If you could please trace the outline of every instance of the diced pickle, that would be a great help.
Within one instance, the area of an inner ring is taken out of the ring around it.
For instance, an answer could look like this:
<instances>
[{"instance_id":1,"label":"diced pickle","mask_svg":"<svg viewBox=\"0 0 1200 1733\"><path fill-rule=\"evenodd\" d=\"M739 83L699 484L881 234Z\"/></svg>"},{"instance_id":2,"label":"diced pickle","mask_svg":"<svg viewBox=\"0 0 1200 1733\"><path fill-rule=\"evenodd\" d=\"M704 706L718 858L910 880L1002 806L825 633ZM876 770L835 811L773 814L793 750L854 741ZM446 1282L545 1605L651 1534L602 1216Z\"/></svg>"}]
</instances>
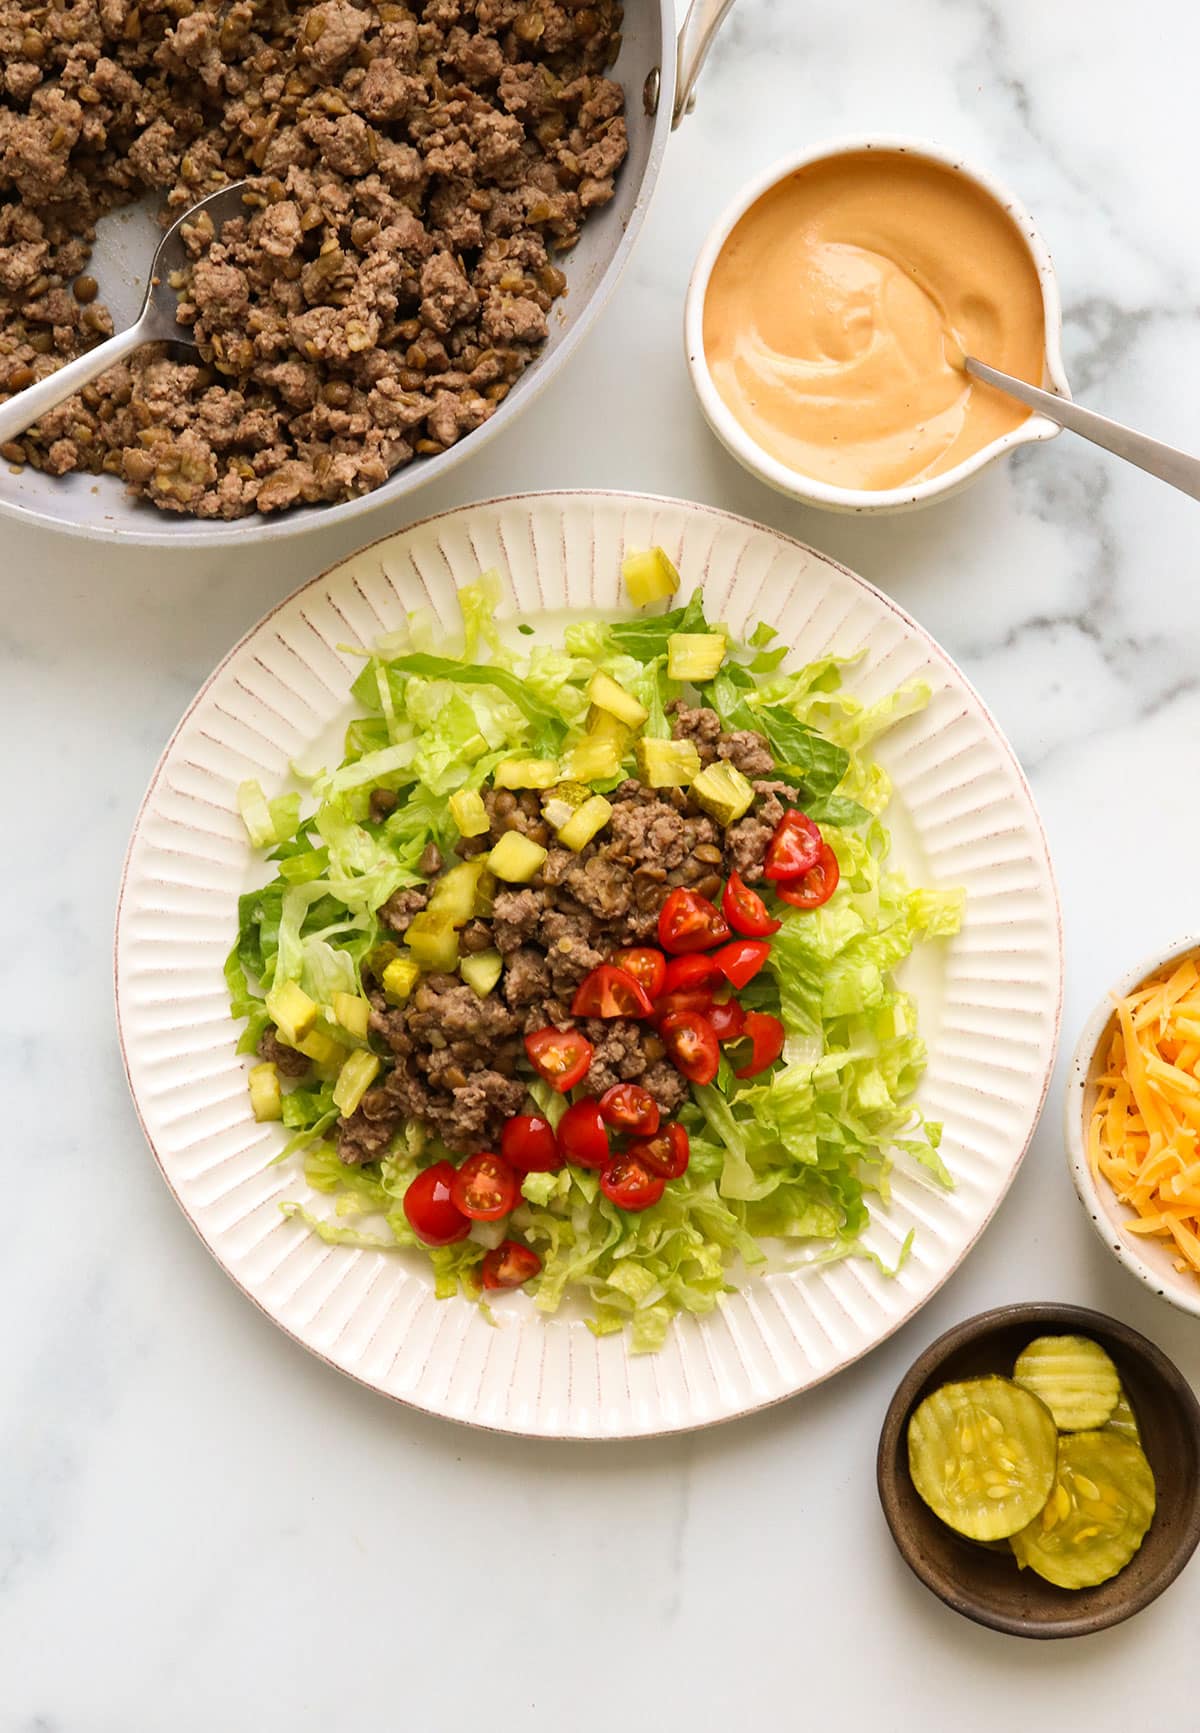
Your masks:
<instances>
[{"instance_id":1,"label":"diced pickle","mask_svg":"<svg viewBox=\"0 0 1200 1733\"><path fill-rule=\"evenodd\" d=\"M647 719L649 713L639 700L629 693L612 678L600 670L592 676L588 689L588 696L595 707L609 713L631 728L639 728Z\"/></svg>"},{"instance_id":2,"label":"diced pickle","mask_svg":"<svg viewBox=\"0 0 1200 1733\"><path fill-rule=\"evenodd\" d=\"M702 683L714 678L724 659L727 643L726 637L719 633L673 634L667 638L668 656L667 675L672 680Z\"/></svg>"},{"instance_id":3,"label":"diced pickle","mask_svg":"<svg viewBox=\"0 0 1200 1733\"><path fill-rule=\"evenodd\" d=\"M352 1053L343 1065L333 1090L333 1102L347 1118L355 1112L367 1090L374 1081L380 1070L380 1058L363 1048Z\"/></svg>"},{"instance_id":4,"label":"diced pickle","mask_svg":"<svg viewBox=\"0 0 1200 1733\"><path fill-rule=\"evenodd\" d=\"M339 1064L345 1056L346 1050L344 1046L319 1029L315 1029L296 1044L297 1050L320 1066Z\"/></svg>"},{"instance_id":5,"label":"diced pickle","mask_svg":"<svg viewBox=\"0 0 1200 1733\"><path fill-rule=\"evenodd\" d=\"M361 1040L365 1040L368 1034L370 1006L366 1000L356 994L352 994L341 991L335 991L332 996L332 1008L337 1022L350 1034Z\"/></svg>"},{"instance_id":6,"label":"diced pickle","mask_svg":"<svg viewBox=\"0 0 1200 1733\"><path fill-rule=\"evenodd\" d=\"M547 850L517 831L507 831L499 840L486 858L487 869L498 878L510 883L528 883L540 870L547 856Z\"/></svg>"},{"instance_id":7,"label":"diced pickle","mask_svg":"<svg viewBox=\"0 0 1200 1733\"><path fill-rule=\"evenodd\" d=\"M285 1045L295 1047L314 1027L318 1012L318 1004L294 981L285 981L266 995L266 1009L274 1022Z\"/></svg>"},{"instance_id":8,"label":"diced pickle","mask_svg":"<svg viewBox=\"0 0 1200 1733\"><path fill-rule=\"evenodd\" d=\"M248 1075L248 1086L251 1105L256 1122L278 1121L282 1115L282 1094L276 1065L271 1062L264 1062L251 1068Z\"/></svg>"},{"instance_id":9,"label":"diced pickle","mask_svg":"<svg viewBox=\"0 0 1200 1733\"><path fill-rule=\"evenodd\" d=\"M611 741L620 755L624 753L632 733L631 727L609 711L593 705L589 709L586 725L586 733L589 738Z\"/></svg>"},{"instance_id":10,"label":"diced pickle","mask_svg":"<svg viewBox=\"0 0 1200 1733\"><path fill-rule=\"evenodd\" d=\"M421 970L428 972L453 972L458 962L458 941L455 921L448 913L435 911L431 907L414 916L405 932L405 939L413 960Z\"/></svg>"},{"instance_id":11,"label":"diced pickle","mask_svg":"<svg viewBox=\"0 0 1200 1733\"><path fill-rule=\"evenodd\" d=\"M1138 1551L1156 1509L1154 1474L1139 1445L1109 1430L1074 1432L1060 1438L1055 1486L1042 1511L1010 1541L1018 1564L1066 1590L1097 1586L1122 1570Z\"/></svg>"},{"instance_id":12,"label":"diced pickle","mask_svg":"<svg viewBox=\"0 0 1200 1733\"><path fill-rule=\"evenodd\" d=\"M563 775L570 781L583 784L599 781L609 781L620 774L621 760L619 751L615 744L608 740L584 738L571 750L563 764Z\"/></svg>"},{"instance_id":13,"label":"diced pickle","mask_svg":"<svg viewBox=\"0 0 1200 1733\"><path fill-rule=\"evenodd\" d=\"M481 884L487 871L487 858L481 854L454 866L433 882L428 908L430 913L447 916L455 927L464 925L477 914Z\"/></svg>"},{"instance_id":14,"label":"diced pickle","mask_svg":"<svg viewBox=\"0 0 1200 1733\"><path fill-rule=\"evenodd\" d=\"M1062 1335L1037 1338L1024 1349L1016 1361L1014 1381L1040 1398L1049 1408L1060 1431L1087 1431L1102 1426L1112 1413L1120 1393L1119 1375L1109 1355L1095 1342L1082 1336Z\"/></svg>"},{"instance_id":15,"label":"diced pickle","mask_svg":"<svg viewBox=\"0 0 1200 1733\"><path fill-rule=\"evenodd\" d=\"M646 607L659 600L664 600L674 595L679 586L679 574L672 562L661 547L655 546L647 550L630 550L622 562L622 573L629 596L635 607Z\"/></svg>"},{"instance_id":16,"label":"diced pickle","mask_svg":"<svg viewBox=\"0 0 1200 1733\"><path fill-rule=\"evenodd\" d=\"M650 788L688 787L701 772L701 761L695 743L689 740L662 740L642 737L635 746L640 780Z\"/></svg>"},{"instance_id":17,"label":"diced pickle","mask_svg":"<svg viewBox=\"0 0 1200 1733\"><path fill-rule=\"evenodd\" d=\"M565 824L557 830L557 840L565 847L578 853L608 822L612 814L612 806L602 795L594 795L575 811Z\"/></svg>"},{"instance_id":18,"label":"diced pickle","mask_svg":"<svg viewBox=\"0 0 1200 1733\"><path fill-rule=\"evenodd\" d=\"M503 761L496 765L493 776L494 787L501 789L547 789L560 780L560 772L556 761L545 759L512 759Z\"/></svg>"},{"instance_id":19,"label":"diced pickle","mask_svg":"<svg viewBox=\"0 0 1200 1733\"><path fill-rule=\"evenodd\" d=\"M380 979L385 996L390 1004L400 1006L407 1000L420 975L420 967L412 955L398 957L387 964Z\"/></svg>"},{"instance_id":20,"label":"diced pickle","mask_svg":"<svg viewBox=\"0 0 1200 1733\"><path fill-rule=\"evenodd\" d=\"M450 795L448 803L452 817L462 837L471 837L484 834L490 829L490 822L481 794L475 790L460 790Z\"/></svg>"},{"instance_id":21,"label":"diced pickle","mask_svg":"<svg viewBox=\"0 0 1200 1733\"><path fill-rule=\"evenodd\" d=\"M461 977L481 998L486 996L498 982L503 968L503 960L499 951L491 949L467 955L461 959L459 970Z\"/></svg>"},{"instance_id":22,"label":"diced pickle","mask_svg":"<svg viewBox=\"0 0 1200 1733\"><path fill-rule=\"evenodd\" d=\"M695 777L690 786L690 797L723 827L728 827L748 811L754 800L753 788L742 772L729 762L721 761L708 766Z\"/></svg>"},{"instance_id":23,"label":"diced pickle","mask_svg":"<svg viewBox=\"0 0 1200 1733\"><path fill-rule=\"evenodd\" d=\"M1043 1507L1053 1485L1057 1458L1057 1434L1051 1415L1043 1403L1005 1378L988 1377L942 1386L919 1404L908 1425L908 1463L916 1492L944 1523L967 1538L982 1541L1003 1539L1023 1529Z\"/></svg>"}]
</instances>

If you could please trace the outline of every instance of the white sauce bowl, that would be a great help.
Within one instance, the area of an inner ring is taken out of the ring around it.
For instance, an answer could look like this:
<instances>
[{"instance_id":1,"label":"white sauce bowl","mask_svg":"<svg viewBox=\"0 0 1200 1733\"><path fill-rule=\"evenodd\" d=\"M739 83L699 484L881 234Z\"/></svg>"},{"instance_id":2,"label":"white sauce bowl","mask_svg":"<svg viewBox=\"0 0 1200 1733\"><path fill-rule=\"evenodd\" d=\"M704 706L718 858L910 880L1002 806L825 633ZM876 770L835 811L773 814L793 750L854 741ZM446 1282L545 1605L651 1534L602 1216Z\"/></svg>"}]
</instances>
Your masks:
<instances>
[{"instance_id":1,"label":"white sauce bowl","mask_svg":"<svg viewBox=\"0 0 1200 1733\"><path fill-rule=\"evenodd\" d=\"M994 461L1020 445L1053 438L1061 429L1037 413L956 466L933 478L890 489L848 489L800 473L770 455L750 437L718 393L707 364L703 340L704 305L712 269L734 226L758 199L799 169L837 157L869 151L909 154L932 161L972 181L1004 209L1025 240L1041 285L1046 335L1042 386L1064 397L1070 397L1061 354L1061 306L1056 276L1049 252L1024 207L990 177L930 142L903 136L870 134L819 144L776 163L741 192L713 227L695 263L685 304L685 347L691 378L706 419L725 447L745 468L781 493L818 507L844 513L891 513L925 505L958 492Z\"/></svg>"},{"instance_id":2,"label":"white sauce bowl","mask_svg":"<svg viewBox=\"0 0 1200 1733\"><path fill-rule=\"evenodd\" d=\"M1200 952L1200 936L1192 936L1144 960L1124 974L1084 1024L1073 1056L1065 1094L1065 1135L1071 1178L1093 1228L1116 1260L1156 1294L1187 1313L1200 1317L1200 1276L1176 1270L1174 1246L1156 1237L1132 1235L1123 1230L1123 1222L1137 1219L1137 1211L1121 1203L1105 1178L1094 1178L1087 1152L1087 1129L1095 1096L1094 1081L1108 1048L1115 1012L1112 996L1125 997L1158 971Z\"/></svg>"}]
</instances>

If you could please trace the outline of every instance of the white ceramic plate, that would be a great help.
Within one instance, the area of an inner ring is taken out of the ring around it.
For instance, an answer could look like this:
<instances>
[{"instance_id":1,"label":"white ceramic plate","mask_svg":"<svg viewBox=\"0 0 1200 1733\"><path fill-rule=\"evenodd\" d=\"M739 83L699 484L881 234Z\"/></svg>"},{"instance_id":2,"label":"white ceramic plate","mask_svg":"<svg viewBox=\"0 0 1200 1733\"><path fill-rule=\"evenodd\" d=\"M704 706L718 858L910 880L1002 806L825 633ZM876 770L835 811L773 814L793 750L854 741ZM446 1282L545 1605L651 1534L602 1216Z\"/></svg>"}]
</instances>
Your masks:
<instances>
[{"instance_id":1,"label":"white ceramic plate","mask_svg":"<svg viewBox=\"0 0 1200 1733\"><path fill-rule=\"evenodd\" d=\"M894 603L835 562L771 530L702 506L619 493L538 494L480 504L434 518L379 541L306 585L259 624L221 663L188 710L155 771L131 839L117 914L117 1017L129 1082L148 1141L181 1207L224 1270L279 1326L331 1365L389 1396L453 1419L528 1435L617 1438L689 1429L747 1413L817 1384L882 1341L935 1293L977 1239L1009 1186L1035 1127L1049 1081L1060 1020L1062 929L1047 845L1023 775L998 728L948 656ZM903 979L917 996L931 1062L919 1096L925 1112L945 1124L943 1152L958 1186L946 1196L898 1173L889 1207L876 1209L867 1243L891 1263L911 1226L917 1230L912 1257L893 1280L864 1260L753 1277L706 1320L680 1319L659 1355L630 1357L621 1337L593 1338L578 1315L544 1320L522 1295L504 1296L495 1328L466 1300L438 1301L419 1255L325 1246L277 1208L307 1192L297 1164L270 1165L284 1134L253 1122L221 975L241 892L262 879L235 810L235 785L253 775L274 793L295 757L318 763L335 747L350 712L346 693L357 664L338 648L398 627L407 606L431 605L450 631L456 620L452 589L496 566L513 594L513 617L560 630L563 611L626 613L619 576L624 548L660 542L679 564L686 590L702 582L710 615L740 629L766 617L804 662L826 652L864 653L852 685L868 701L921 674L934 688L930 706L887 736L879 755L896 784L890 819L900 862L917 881L967 887L967 917L959 937L922 950Z\"/></svg>"}]
</instances>

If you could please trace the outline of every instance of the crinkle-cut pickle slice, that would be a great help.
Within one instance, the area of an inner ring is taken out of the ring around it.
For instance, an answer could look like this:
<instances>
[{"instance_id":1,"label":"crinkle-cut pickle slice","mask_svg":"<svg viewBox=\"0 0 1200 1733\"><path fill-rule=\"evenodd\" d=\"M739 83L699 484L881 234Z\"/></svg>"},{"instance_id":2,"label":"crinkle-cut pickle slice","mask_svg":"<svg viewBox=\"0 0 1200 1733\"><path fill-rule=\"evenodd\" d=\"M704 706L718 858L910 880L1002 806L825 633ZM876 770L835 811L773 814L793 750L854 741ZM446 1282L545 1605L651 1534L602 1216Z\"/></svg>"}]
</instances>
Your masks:
<instances>
[{"instance_id":1,"label":"crinkle-cut pickle slice","mask_svg":"<svg viewBox=\"0 0 1200 1733\"><path fill-rule=\"evenodd\" d=\"M1154 1474L1139 1445L1115 1433L1102 1430L1069 1434L1060 1439L1058 1468L1053 1491L1043 1511L1010 1541L1018 1563L1058 1587L1076 1590L1101 1584L1121 1571L1137 1553L1156 1509Z\"/></svg>"},{"instance_id":2,"label":"crinkle-cut pickle slice","mask_svg":"<svg viewBox=\"0 0 1200 1733\"><path fill-rule=\"evenodd\" d=\"M1141 1441L1140 1427L1125 1390L1121 1387L1117 1403L1105 1424L1103 1430L1120 1435L1139 1445Z\"/></svg>"},{"instance_id":3,"label":"crinkle-cut pickle slice","mask_svg":"<svg viewBox=\"0 0 1200 1733\"><path fill-rule=\"evenodd\" d=\"M1057 1458L1057 1432L1050 1412L1039 1399L1002 1377L987 1377L945 1385L928 1396L915 1411L908 1426L909 1468L917 1493L943 1522L960 1534L977 1541L1003 1540L1024 1528L1041 1511L1053 1485Z\"/></svg>"},{"instance_id":4,"label":"crinkle-cut pickle slice","mask_svg":"<svg viewBox=\"0 0 1200 1733\"><path fill-rule=\"evenodd\" d=\"M1081 1336L1061 1335L1040 1337L1029 1344L1016 1361L1014 1382L1040 1398L1049 1408L1060 1431L1069 1432L1100 1428L1112 1414L1121 1392L1118 1371L1107 1353L1096 1342Z\"/></svg>"}]
</instances>

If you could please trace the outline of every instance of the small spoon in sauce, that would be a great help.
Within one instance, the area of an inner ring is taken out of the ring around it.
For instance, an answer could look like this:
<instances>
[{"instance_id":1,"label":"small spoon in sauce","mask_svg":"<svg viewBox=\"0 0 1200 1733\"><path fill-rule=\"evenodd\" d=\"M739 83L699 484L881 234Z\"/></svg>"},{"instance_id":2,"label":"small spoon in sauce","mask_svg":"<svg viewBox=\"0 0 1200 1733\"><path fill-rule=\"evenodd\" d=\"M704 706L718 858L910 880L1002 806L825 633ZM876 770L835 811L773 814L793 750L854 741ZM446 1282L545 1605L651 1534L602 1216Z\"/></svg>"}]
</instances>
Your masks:
<instances>
[{"instance_id":1,"label":"small spoon in sauce","mask_svg":"<svg viewBox=\"0 0 1200 1733\"><path fill-rule=\"evenodd\" d=\"M1058 395L1031 385L970 356L964 356L960 364L967 374L1008 394L1062 427L1076 433L1192 497L1200 500L1200 459L1147 436Z\"/></svg>"}]
</instances>

